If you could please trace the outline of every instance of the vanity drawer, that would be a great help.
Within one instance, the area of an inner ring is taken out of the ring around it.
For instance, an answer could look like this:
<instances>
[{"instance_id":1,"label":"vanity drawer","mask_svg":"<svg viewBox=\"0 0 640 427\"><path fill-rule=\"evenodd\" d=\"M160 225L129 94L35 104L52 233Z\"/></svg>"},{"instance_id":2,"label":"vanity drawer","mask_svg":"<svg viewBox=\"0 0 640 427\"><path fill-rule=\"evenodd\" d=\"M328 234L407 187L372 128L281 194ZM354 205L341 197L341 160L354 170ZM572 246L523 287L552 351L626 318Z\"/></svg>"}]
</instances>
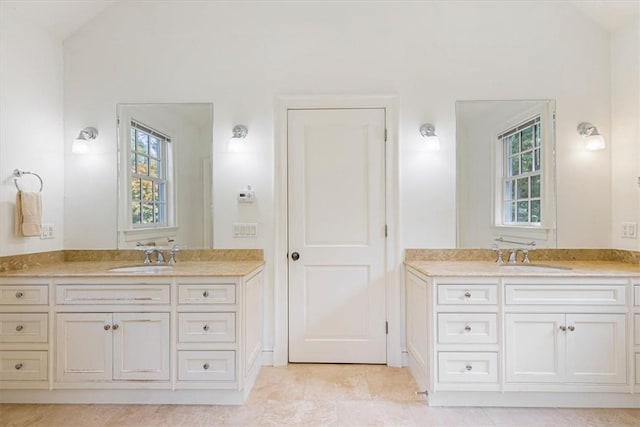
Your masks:
<instances>
[{"instance_id":1,"label":"vanity drawer","mask_svg":"<svg viewBox=\"0 0 640 427\"><path fill-rule=\"evenodd\" d=\"M141 284L137 285L59 285L56 289L56 304L82 304L93 305L116 304L169 304L170 300L170 288L168 284Z\"/></svg>"},{"instance_id":2,"label":"vanity drawer","mask_svg":"<svg viewBox=\"0 0 640 427\"><path fill-rule=\"evenodd\" d=\"M178 354L178 380L185 381L235 381L235 351L180 351Z\"/></svg>"},{"instance_id":3,"label":"vanity drawer","mask_svg":"<svg viewBox=\"0 0 640 427\"><path fill-rule=\"evenodd\" d=\"M445 383L497 383L497 353L479 352L440 352L438 355L438 373L439 381Z\"/></svg>"},{"instance_id":4,"label":"vanity drawer","mask_svg":"<svg viewBox=\"0 0 640 427\"><path fill-rule=\"evenodd\" d=\"M235 284L179 284L178 298L180 304L235 304L236 297L235 292Z\"/></svg>"},{"instance_id":5,"label":"vanity drawer","mask_svg":"<svg viewBox=\"0 0 640 427\"><path fill-rule=\"evenodd\" d=\"M47 351L0 351L0 381L6 381L21 380L32 381L47 380Z\"/></svg>"},{"instance_id":6,"label":"vanity drawer","mask_svg":"<svg viewBox=\"0 0 640 427\"><path fill-rule=\"evenodd\" d=\"M48 285L21 285L19 286L4 286L0 287L0 304L11 305L44 305L48 304Z\"/></svg>"},{"instance_id":7,"label":"vanity drawer","mask_svg":"<svg viewBox=\"0 0 640 427\"><path fill-rule=\"evenodd\" d=\"M46 343L48 340L48 316L46 313L26 314L0 314L0 342L7 343L16 343L20 342L37 343Z\"/></svg>"},{"instance_id":8,"label":"vanity drawer","mask_svg":"<svg viewBox=\"0 0 640 427\"><path fill-rule=\"evenodd\" d=\"M437 284L437 296L438 304L443 305L480 305L497 304L497 284Z\"/></svg>"},{"instance_id":9,"label":"vanity drawer","mask_svg":"<svg viewBox=\"0 0 640 427\"><path fill-rule=\"evenodd\" d=\"M635 334L635 345L640 345L640 314L636 314L634 317L635 321L635 326L634 330Z\"/></svg>"},{"instance_id":10,"label":"vanity drawer","mask_svg":"<svg viewBox=\"0 0 640 427\"><path fill-rule=\"evenodd\" d=\"M636 307L640 307L640 285L635 285L634 288L634 304Z\"/></svg>"},{"instance_id":11,"label":"vanity drawer","mask_svg":"<svg viewBox=\"0 0 640 427\"><path fill-rule=\"evenodd\" d=\"M636 384L640 384L640 353L636 353L635 356L635 382Z\"/></svg>"},{"instance_id":12,"label":"vanity drawer","mask_svg":"<svg viewBox=\"0 0 640 427\"><path fill-rule=\"evenodd\" d=\"M457 313L440 313L438 316L438 342L442 344L447 343L465 344L468 343L483 343L492 344L497 343L497 315L494 313L481 314Z\"/></svg>"},{"instance_id":13,"label":"vanity drawer","mask_svg":"<svg viewBox=\"0 0 640 427\"><path fill-rule=\"evenodd\" d=\"M235 342L235 313L180 313L178 317L179 342Z\"/></svg>"},{"instance_id":14,"label":"vanity drawer","mask_svg":"<svg viewBox=\"0 0 640 427\"><path fill-rule=\"evenodd\" d=\"M517 305L546 305L551 304L574 305L625 305L625 285L568 285L562 284L540 285L508 284L505 286L506 304Z\"/></svg>"}]
</instances>

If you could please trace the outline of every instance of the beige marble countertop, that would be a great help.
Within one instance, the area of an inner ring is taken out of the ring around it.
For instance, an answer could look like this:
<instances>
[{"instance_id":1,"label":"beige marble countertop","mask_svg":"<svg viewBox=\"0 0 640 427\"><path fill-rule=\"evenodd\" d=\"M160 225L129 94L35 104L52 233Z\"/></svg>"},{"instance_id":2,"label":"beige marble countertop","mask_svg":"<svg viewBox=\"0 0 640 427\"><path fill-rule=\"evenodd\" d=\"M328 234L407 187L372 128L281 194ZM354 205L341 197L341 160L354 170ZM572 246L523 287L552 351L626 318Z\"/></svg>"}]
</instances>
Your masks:
<instances>
[{"instance_id":1,"label":"beige marble countertop","mask_svg":"<svg viewBox=\"0 0 640 427\"><path fill-rule=\"evenodd\" d=\"M191 261L177 262L169 269L150 273L132 272L111 272L110 269L132 266L152 266L156 264L143 264L139 262L111 261L82 261L53 263L20 270L16 270L0 273L0 277L95 277L171 277L178 276L182 277L197 276L244 276L265 264L260 260L232 261Z\"/></svg>"},{"instance_id":2,"label":"beige marble countertop","mask_svg":"<svg viewBox=\"0 0 640 427\"><path fill-rule=\"evenodd\" d=\"M522 277L537 276L570 277L574 276L589 277L617 276L640 277L640 265L620 262L602 261L546 261L538 263L525 264L519 263L515 265L511 264L503 264L499 265L494 262L486 261L404 261L406 265L428 276L499 276ZM556 269L548 267L561 267Z\"/></svg>"}]
</instances>

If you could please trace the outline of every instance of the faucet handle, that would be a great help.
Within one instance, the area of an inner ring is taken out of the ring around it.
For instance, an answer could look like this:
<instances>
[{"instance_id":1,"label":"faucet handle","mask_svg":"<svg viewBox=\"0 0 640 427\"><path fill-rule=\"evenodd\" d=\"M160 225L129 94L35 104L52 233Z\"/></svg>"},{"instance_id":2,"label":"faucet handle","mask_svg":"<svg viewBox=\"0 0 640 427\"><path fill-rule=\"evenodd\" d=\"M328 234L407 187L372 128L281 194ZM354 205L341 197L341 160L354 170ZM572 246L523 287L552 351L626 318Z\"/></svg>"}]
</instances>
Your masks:
<instances>
[{"instance_id":1,"label":"faucet handle","mask_svg":"<svg viewBox=\"0 0 640 427\"><path fill-rule=\"evenodd\" d=\"M168 263L171 264L175 264L176 260L175 259L175 254L181 250L181 248L176 244L174 244L169 251L169 258Z\"/></svg>"},{"instance_id":2,"label":"faucet handle","mask_svg":"<svg viewBox=\"0 0 640 427\"><path fill-rule=\"evenodd\" d=\"M522 253L523 253L524 257L522 262L525 263L530 263L530 261L528 257L528 254L529 250L527 249L521 249Z\"/></svg>"},{"instance_id":3,"label":"faucet handle","mask_svg":"<svg viewBox=\"0 0 640 427\"><path fill-rule=\"evenodd\" d=\"M155 249L148 248L144 250L145 258L143 262L145 264L149 264L151 263L150 259L150 255L154 253Z\"/></svg>"},{"instance_id":4,"label":"faucet handle","mask_svg":"<svg viewBox=\"0 0 640 427\"><path fill-rule=\"evenodd\" d=\"M501 250L497 244L492 244L491 248L495 253L496 251L497 258L495 262L498 264L500 264L504 263L502 250Z\"/></svg>"}]
</instances>

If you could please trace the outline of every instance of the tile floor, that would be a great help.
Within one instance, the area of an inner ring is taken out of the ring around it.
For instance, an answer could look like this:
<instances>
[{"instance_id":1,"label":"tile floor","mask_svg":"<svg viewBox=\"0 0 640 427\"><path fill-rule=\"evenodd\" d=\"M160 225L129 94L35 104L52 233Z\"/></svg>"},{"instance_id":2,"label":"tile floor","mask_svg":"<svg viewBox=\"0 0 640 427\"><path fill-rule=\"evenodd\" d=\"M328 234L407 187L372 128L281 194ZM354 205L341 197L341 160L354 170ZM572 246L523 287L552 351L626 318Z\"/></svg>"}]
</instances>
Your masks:
<instances>
[{"instance_id":1,"label":"tile floor","mask_svg":"<svg viewBox=\"0 0 640 427\"><path fill-rule=\"evenodd\" d=\"M246 404L242 406L111 405L0 405L0 426L92 427L96 426L182 426L186 427L207 426L261 426L282 425L311 426L511 426L515 427L542 426L556 427L565 426L640 426L640 409L577 409L473 408L433 408L426 405L423 397L415 395L416 386L408 370L376 365L310 365L298 364L285 367L264 367Z\"/></svg>"}]
</instances>

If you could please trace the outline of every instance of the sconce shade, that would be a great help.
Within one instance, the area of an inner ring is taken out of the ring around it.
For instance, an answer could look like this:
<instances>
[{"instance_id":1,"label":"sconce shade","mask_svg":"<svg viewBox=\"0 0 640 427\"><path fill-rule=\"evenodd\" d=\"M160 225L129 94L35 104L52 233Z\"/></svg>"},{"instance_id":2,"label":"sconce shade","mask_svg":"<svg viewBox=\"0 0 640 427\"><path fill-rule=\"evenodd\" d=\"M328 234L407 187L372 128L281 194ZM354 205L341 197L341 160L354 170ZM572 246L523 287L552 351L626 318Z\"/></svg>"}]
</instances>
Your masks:
<instances>
[{"instance_id":1,"label":"sconce shade","mask_svg":"<svg viewBox=\"0 0 640 427\"><path fill-rule=\"evenodd\" d=\"M97 129L92 127L87 127L80 132L77 138L73 141L72 148L72 153L79 154L87 154L90 150L90 144L95 140L98 135Z\"/></svg>"},{"instance_id":2,"label":"sconce shade","mask_svg":"<svg viewBox=\"0 0 640 427\"><path fill-rule=\"evenodd\" d=\"M242 151L241 141L246 138L248 132L248 128L243 125L235 125L232 130L232 135L229 141L228 148L229 152L237 152Z\"/></svg>"},{"instance_id":3,"label":"sconce shade","mask_svg":"<svg viewBox=\"0 0 640 427\"><path fill-rule=\"evenodd\" d=\"M585 149L590 151L601 150L605 148L606 144L603 136L600 134L595 126L588 122L581 122L577 128L578 134L584 137L584 143Z\"/></svg>"},{"instance_id":4,"label":"sconce shade","mask_svg":"<svg viewBox=\"0 0 640 427\"><path fill-rule=\"evenodd\" d=\"M438 137L435 133L435 126L429 123L424 123L420 128L420 133L424 140L425 146L427 150L432 151L436 151L440 150L440 141Z\"/></svg>"}]
</instances>

